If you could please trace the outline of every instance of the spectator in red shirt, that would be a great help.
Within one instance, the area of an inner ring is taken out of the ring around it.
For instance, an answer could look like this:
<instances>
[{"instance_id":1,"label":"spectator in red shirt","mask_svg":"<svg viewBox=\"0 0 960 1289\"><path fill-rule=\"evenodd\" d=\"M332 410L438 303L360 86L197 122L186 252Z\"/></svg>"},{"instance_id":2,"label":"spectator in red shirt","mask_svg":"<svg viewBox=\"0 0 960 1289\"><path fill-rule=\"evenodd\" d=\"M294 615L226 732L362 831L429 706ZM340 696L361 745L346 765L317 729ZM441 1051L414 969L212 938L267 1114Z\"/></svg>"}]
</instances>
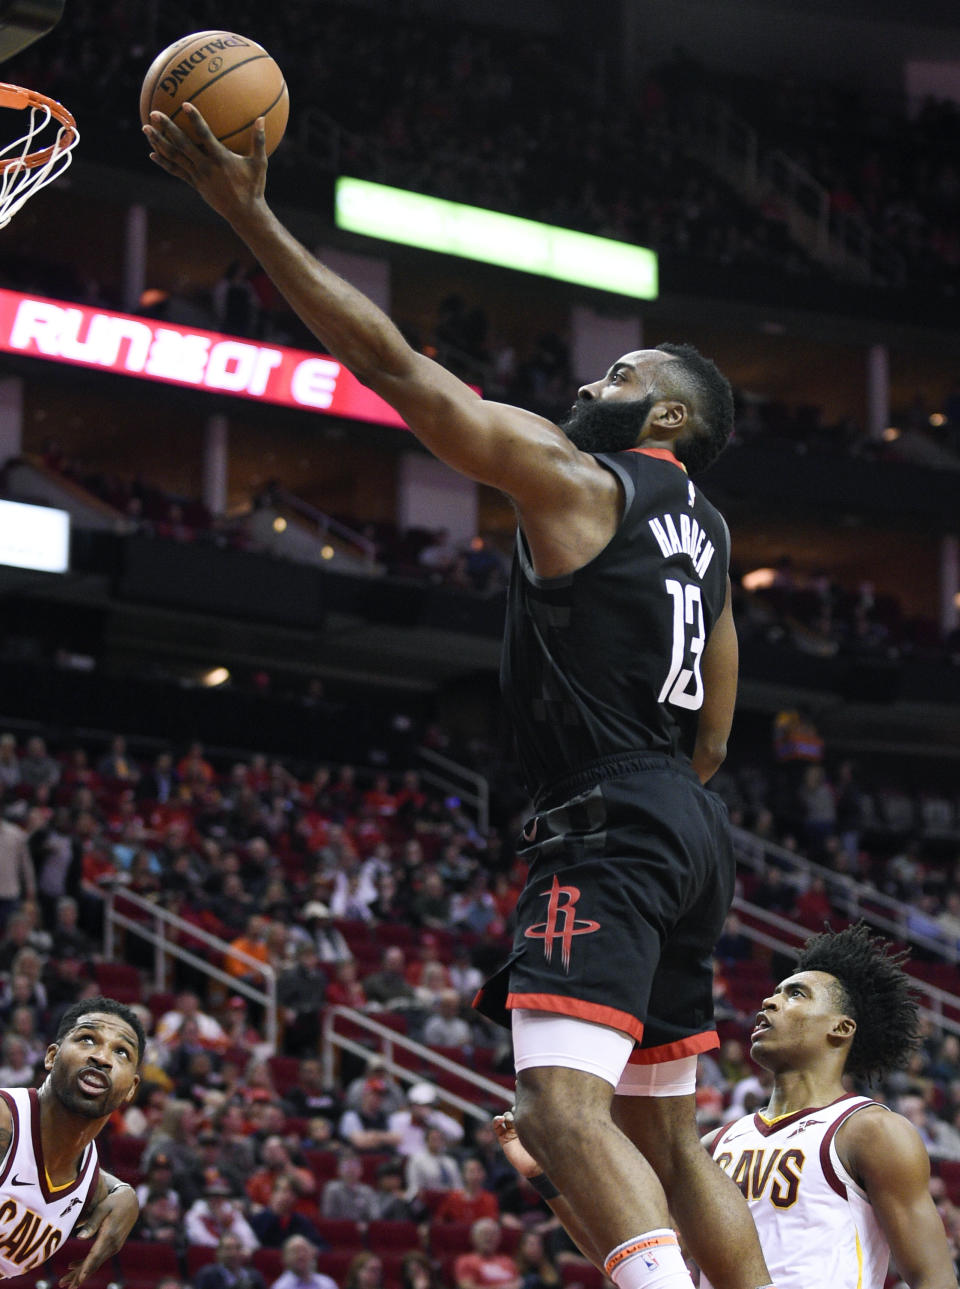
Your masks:
<instances>
[{"instance_id":1,"label":"spectator in red shirt","mask_svg":"<svg viewBox=\"0 0 960 1289\"><path fill-rule=\"evenodd\" d=\"M395 805L397 813L403 817L406 821L411 822L426 804L426 795L421 788L419 776L416 771L408 770L403 775L400 788L395 797Z\"/></svg>"},{"instance_id":2,"label":"spectator in red shirt","mask_svg":"<svg viewBox=\"0 0 960 1289\"><path fill-rule=\"evenodd\" d=\"M295 1210L308 1213L315 1213L315 1202L316 1182L311 1171L294 1163L284 1141L278 1136L271 1136L264 1141L261 1151L261 1167L248 1178L245 1189L248 1197L253 1204L265 1207L269 1206L276 1183L283 1178L289 1181L296 1195Z\"/></svg>"},{"instance_id":3,"label":"spectator in red shirt","mask_svg":"<svg viewBox=\"0 0 960 1289\"><path fill-rule=\"evenodd\" d=\"M447 971L439 956L438 939L433 933L427 932L420 937L419 956L417 960L408 964L406 971L406 977L409 983L415 987L421 983L421 977L425 966L429 963L439 963L443 968L445 977L444 986L449 987L450 983Z\"/></svg>"},{"instance_id":4,"label":"spectator in red shirt","mask_svg":"<svg viewBox=\"0 0 960 1289\"><path fill-rule=\"evenodd\" d=\"M379 774L375 778L372 788L365 792L363 798L364 805L371 809L376 816L383 817L390 817L396 813L397 805L396 797L390 788L389 776L385 774Z\"/></svg>"},{"instance_id":5,"label":"spectator in red shirt","mask_svg":"<svg viewBox=\"0 0 960 1289\"><path fill-rule=\"evenodd\" d=\"M462 1165L463 1187L447 1192L434 1213L434 1221L472 1223L482 1218L499 1219L499 1204L495 1195L484 1186L486 1175L482 1162L475 1158L467 1158Z\"/></svg>"},{"instance_id":6,"label":"spectator in red shirt","mask_svg":"<svg viewBox=\"0 0 960 1289\"><path fill-rule=\"evenodd\" d=\"M210 762L205 759L202 744L195 742L190 745L186 755L182 758L177 767L177 772L182 782L195 786L204 786L213 782L215 777L215 772Z\"/></svg>"},{"instance_id":7,"label":"spectator in red shirt","mask_svg":"<svg viewBox=\"0 0 960 1289\"><path fill-rule=\"evenodd\" d=\"M480 1218L472 1225L470 1236L473 1252L460 1255L455 1259L453 1268L455 1289L521 1289L522 1282L516 1262L512 1257L497 1252L501 1237L501 1229L498 1222L490 1218Z\"/></svg>"},{"instance_id":8,"label":"spectator in red shirt","mask_svg":"<svg viewBox=\"0 0 960 1289\"><path fill-rule=\"evenodd\" d=\"M364 1008L367 1001L365 991L358 977L357 963L351 959L337 963L335 970L335 978L331 983L327 992L327 1002L331 1005L342 1005L357 1008Z\"/></svg>"},{"instance_id":9,"label":"spectator in red shirt","mask_svg":"<svg viewBox=\"0 0 960 1289\"><path fill-rule=\"evenodd\" d=\"M340 767L335 780L330 786L329 795L333 804L342 818L352 814L356 808L361 798L360 790L356 782L356 772L352 765L347 764Z\"/></svg>"},{"instance_id":10,"label":"spectator in red shirt","mask_svg":"<svg viewBox=\"0 0 960 1289\"><path fill-rule=\"evenodd\" d=\"M800 894L795 903L794 916L804 926L813 930L821 929L833 913L823 878L818 876L812 878L809 887Z\"/></svg>"},{"instance_id":11,"label":"spectator in red shirt","mask_svg":"<svg viewBox=\"0 0 960 1289\"><path fill-rule=\"evenodd\" d=\"M101 786L100 775L90 765L86 750L82 748L75 748L69 754L61 782L69 788L86 787L96 790Z\"/></svg>"}]
</instances>

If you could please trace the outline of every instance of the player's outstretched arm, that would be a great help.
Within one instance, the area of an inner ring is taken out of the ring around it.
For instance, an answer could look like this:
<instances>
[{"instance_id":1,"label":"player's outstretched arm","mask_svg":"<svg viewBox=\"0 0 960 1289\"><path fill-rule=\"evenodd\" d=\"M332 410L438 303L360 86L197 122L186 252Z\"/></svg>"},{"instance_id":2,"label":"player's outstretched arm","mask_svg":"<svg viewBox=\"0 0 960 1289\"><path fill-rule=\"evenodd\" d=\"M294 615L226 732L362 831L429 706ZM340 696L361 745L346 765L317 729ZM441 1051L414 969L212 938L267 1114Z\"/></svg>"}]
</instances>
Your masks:
<instances>
[{"instance_id":1,"label":"player's outstretched arm","mask_svg":"<svg viewBox=\"0 0 960 1289\"><path fill-rule=\"evenodd\" d=\"M436 456L467 476L506 491L524 508L563 510L572 501L571 476L578 471L603 473L588 457L576 451L555 425L524 410L482 401L458 378L408 345L395 325L373 302L315 259L273 214L265 199L266 160L263 121L257 121L253 154L239 157L217 141L196 108L187 102L183 107L199 145L162 113L152 112L144 131L152 147L151 158L166 171L189 184L235 229L298 315L332 355L397 409L409 427Z\"/></svg>"},{"instance_id":2,"label":"player's outstretched arm","mask_svg":"<svg viewBox=\"0 0 960 1289\"><path fill-rule=\"evenodd\" d=\"M541 1195L586 1258L602 1271L606 1250L597 1251L593 1246L585 1229L567 1201L546 1175L535 1159L520 1142L515 1126L513 1109L494 1117L492 1123L495 1134L506 1158L520 1176L528 1180Z\"/></svg>"},{"instance_id":3,"label":"player's outstretched arm","mask_svg":"<svg viewBox=\"0 0 960 1289\"><path fill-rule=\"evenodd\" d=\"M71 1264L59 1282L60 1289L76 1289L109 1257L113 1255L121 1248L136 1223L139 1213L139 1204L134 1189L128 1184L101 1170L96 1191L92 1198L92 1206L85 1211L73 1233L77 1237L93 1239L92 1246L84 1259Z\"/></svg>"},{"instance_id":4,"label":"player's outstretched arm","mask_svg":"<svg viewBox=\"0 0 960 1289\"><path fill-rule=\"evenodd\" d=\"M837 1146L846 1167L864 1188L903 1279L911 1289L957 1289L957 1280L942 1222L929 1192L930 1166L928 1155L914 1127L900 1115L870 1108L853 1115L839 1130Z\"/></svg>"}]
</instances>

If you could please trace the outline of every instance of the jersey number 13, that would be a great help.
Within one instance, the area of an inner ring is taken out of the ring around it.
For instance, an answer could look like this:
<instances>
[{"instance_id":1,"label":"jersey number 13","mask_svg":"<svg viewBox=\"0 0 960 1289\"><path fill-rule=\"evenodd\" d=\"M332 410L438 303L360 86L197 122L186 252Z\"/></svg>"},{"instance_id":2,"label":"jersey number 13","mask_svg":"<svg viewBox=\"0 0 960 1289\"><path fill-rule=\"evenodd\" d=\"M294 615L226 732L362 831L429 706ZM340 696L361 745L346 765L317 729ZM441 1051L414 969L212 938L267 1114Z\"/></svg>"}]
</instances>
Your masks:
<instances>
[{"instance_id":1,"label":"jersey number 13","mask_svg":"<svg viewBox=\"0 0 960 1289\"><path fill-rule=\"evenodd\" d=\"M682 583L674 579L665 579L665 587L673 601L673 637L670 667L658 697L658 702L667 702L687 710L698 710L703 704L704 693L700 665L705 642L705 633L701 589L698 585Z\"/></svg>"}]
</instances>

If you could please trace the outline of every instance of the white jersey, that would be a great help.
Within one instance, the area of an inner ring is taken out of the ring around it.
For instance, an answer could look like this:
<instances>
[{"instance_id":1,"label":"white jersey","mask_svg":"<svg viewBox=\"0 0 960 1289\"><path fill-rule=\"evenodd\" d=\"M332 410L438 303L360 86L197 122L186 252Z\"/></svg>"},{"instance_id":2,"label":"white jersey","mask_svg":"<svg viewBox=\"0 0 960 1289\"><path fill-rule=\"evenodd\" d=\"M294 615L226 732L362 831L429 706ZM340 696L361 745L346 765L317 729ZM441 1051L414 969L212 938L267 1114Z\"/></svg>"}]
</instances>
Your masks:
<instances>
[{"instance_id":1,"label":"white jersey","mask_svg":"<svg viewBox=\"0 0 960 1289\"><path fill-rule=\"evenodd\" d=\"M883 1289L889 1261L889 1249L866 1195L845 1170L836 1151L835 1136L842 1123L859 1110L878 1103L864 1097L845 1095L823 1108L803 1110L768 1122L760 1113L741 1118L719 1130L710 1151L721 1168L736 1182L748 1201L771 1277L778 1289L806 1289L815 1285L839 1289ZM709 1289L709 1281L701 1274L701 1289Z\"/></svg>"},{"instance_id":2,"label":"white jersey","mask_svg":"<svg viewBox=\"0 0 960 1289\"><path fill-rule=\"evenodd\" d=\"M9 1108L12 1119L12 1133L10 1145L0 1164L0 1277L17 1276L33 1269L50 1257L71 1232L90 1195L94 1192L100 1174L96 1144L92 1142L83 1150L76 1180L56 1189L49 1181L44 1161L40 1135L40 1111L38 1093L33 1087L0 1090L0 1096Z\"/></svg>"}]
</instances>

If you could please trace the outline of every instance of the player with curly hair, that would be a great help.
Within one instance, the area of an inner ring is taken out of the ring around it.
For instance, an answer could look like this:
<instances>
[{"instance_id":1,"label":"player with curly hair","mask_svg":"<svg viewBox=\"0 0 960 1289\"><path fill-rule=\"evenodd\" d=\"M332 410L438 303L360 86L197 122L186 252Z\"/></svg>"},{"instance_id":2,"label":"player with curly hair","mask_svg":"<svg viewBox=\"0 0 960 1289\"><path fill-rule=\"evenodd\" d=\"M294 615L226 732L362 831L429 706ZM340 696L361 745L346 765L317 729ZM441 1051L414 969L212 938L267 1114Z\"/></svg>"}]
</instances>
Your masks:
<instances>
[{"instance_id":1,"label":"player with curly hair","mask_svg":"<svg viewBox=\"0 0 960 1289\"><path fill-rule=\"evenodd\" d=\"M919 1040L917 1006L909 978L902 968L907 952L893 953L886 941L872 935L866 925L861 922L841 932L828 931L811 937L806 941L796 964L796 973L816 972L834 977L831 987L836 1008L850 1017L856 1024L843 1067L844 1073L872 1083L875 1079L906 1065Z\"/></svg>"},{"instance_id":2,"label":"player with curly hair","mask_svg":"<svg viewBox=\"0 0 960 1289\"><path fill-rule=\"evenodd\" d=\"M868 1081L905 1065L918 1040L918 1011L901 955L860 923L845 930L814 935L806 942L795 969L762 1003L752 1035L751 1057L775 1076L769 1103L764 1109L723 1126L704 1139L717 1163L745 1194L757 1227L766 1261L779 1289L808 1289L815 1284L840 1289L883 1289L891 1253L909 1289L956 1289L957 1281L943 1227L929 1193L930 1162L913 1125L880 1103L850 1091L845 1082L851 1076ZM494 1122L502 1146L515 1167L543 1187L538 1168L514 1137L509 1115ZM576 1237L576 1219L559 1195L550 1204ZM701 1275L701 1289L709 1289L709 1281Z\"/></svg>"}]
</instances>

